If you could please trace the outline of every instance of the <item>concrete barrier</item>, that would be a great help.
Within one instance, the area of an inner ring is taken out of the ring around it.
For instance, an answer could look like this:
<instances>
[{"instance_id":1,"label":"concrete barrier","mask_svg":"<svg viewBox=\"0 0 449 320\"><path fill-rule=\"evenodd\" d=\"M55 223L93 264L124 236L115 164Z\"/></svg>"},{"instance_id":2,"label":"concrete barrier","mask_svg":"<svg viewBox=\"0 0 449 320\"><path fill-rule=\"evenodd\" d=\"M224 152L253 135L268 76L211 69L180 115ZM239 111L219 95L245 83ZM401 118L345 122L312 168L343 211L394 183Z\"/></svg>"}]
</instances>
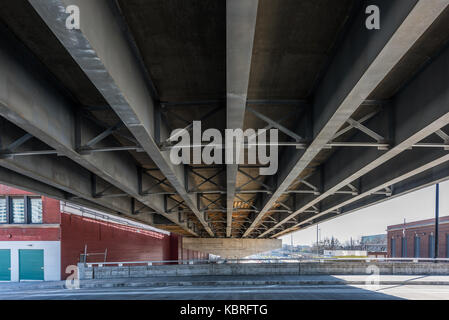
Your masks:
<instances>
[{"instance_id":1,"label":"concrete barrier","mask_svg":"<svg viewBox=\"0 0 449 320\"><path fill-rule=\"evenodd\" d=\"M300 263L300 275L360 275L373 272L368 270L369 267L375 266L380 274L387 275L449 275L449 263L420 262L416 263L410 262L371 262L359 261L355 262L349 261L342 262L336 261L331 261L327 262L306 262Z\"/></svg>"},{"instance_id":2,"label":"concrete barrier","mask_svg":"<svg viewBox=\"0 0 449 320\"><path fill-rule=\"evenodd\" d=\"M237 259L261 253L278 249L282 247L282 240L278 239L260 239L238 238L194 238L182 237L182 247L186 249L217 255L224 259Z\"/></svg>"},{"instance_id":3,"label":"concrete barrier","mask_svg":"<svg viewBox=\"0 0 449 320\"><path fill-rule=\"evenodd\" d=\"M371 270L378 268L379 274L386 275L449 275L449 263L417 262L419 263L407 262L380 262L350 261L326 261L321 262L279 263L247 263L181 265L139 266L95 266L87 267L79 263L79 271L80 279L106 279L129 278L139 278L163 276L232 276L255 275L267 276L272 275L367 275L369 266Z\"/></svg>"}]
</instances>

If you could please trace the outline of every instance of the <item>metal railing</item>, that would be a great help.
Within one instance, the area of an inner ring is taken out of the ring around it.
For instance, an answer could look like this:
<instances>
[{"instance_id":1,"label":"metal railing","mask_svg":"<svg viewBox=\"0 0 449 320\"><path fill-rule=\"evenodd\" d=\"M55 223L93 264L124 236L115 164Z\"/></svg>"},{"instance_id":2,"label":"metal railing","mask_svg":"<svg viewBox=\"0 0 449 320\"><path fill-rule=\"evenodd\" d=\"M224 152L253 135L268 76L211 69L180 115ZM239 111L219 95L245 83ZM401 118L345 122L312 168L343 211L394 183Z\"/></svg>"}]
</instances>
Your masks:
<instances>
[{"instance_id":1,"label":"metal railing","mask_svg":"<svg viewBox=\"0 0 449 320\"><path fill-rule=\"evenodd\" d=\"M127 266L140 265L152 266L159 265L187 265L210 264L221 264L244 263L289 263L312 262L318 263L331 262L346 262L350 261L361 262L410 262L414 263L425 262L440 262L449 263L449 258L369 258L365 257L361 258L343 258L321 257L306 257L302 258L286 258L274 259L270 258L256 259L227 259L205 260L168 260L146 261L132 261L110 262L87 262L83 264L87 267Z\"/></svg>"},{"instance_id":2,"label":"metal railing","mask_svg":"<svg viewBox=\"0 0 449 320\"><path fill-rule=\"evenodd\" d=\"M84 253L81 253L80 256L80 260L78 260L82 263L87 263L87 259L91 256L103 256L103 263L106 262L107 256L107 247L104 252L92 253L88 253L87 250L87 243L85 246Z\"/></svg>"},{"instance_id":3,"label":"metal railing","mask_svg":"<svg viewBox=\"0 0 449 320\"><path fill-rule=\"evenodd\" d=\"M212 262L208 260L159 260L157 261L134 261L112 262L90 262L82 263L87 267L91 267L96 266L100 267L111 266L120 266L143 265L151 266L158 265L190 264L208 264Z\"/></svg>"}]
</instances>

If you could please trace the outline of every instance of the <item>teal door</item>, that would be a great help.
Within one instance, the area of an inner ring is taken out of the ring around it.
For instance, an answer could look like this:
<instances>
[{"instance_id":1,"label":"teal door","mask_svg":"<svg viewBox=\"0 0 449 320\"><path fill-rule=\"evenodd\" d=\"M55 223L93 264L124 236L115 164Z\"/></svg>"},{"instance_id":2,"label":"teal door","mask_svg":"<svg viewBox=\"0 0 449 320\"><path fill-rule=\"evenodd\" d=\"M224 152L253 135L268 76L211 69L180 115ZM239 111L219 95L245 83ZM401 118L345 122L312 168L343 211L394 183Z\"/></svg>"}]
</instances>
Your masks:
<instances>
[{"instance_id":1,"label":"teal door","mask_svg":"<svg viewBox=\"0 0 449 320\"><path fill-rule=\"evenodd\" d=\"M10 267L11 269L11 263L10 250L8 249L1 249L0 252L0 281L10 281L11 279L11 272Z\"/></svg>"},{"instance_id":2,"label":"teal door","mask_svg":"<svg viewBox=\"0 0 449 320\"><path fill-rule=\"evenodd\" d=\"M19 252L19 280L44 280L44 250L21 249Z\"/></svg>"}]
</instances>

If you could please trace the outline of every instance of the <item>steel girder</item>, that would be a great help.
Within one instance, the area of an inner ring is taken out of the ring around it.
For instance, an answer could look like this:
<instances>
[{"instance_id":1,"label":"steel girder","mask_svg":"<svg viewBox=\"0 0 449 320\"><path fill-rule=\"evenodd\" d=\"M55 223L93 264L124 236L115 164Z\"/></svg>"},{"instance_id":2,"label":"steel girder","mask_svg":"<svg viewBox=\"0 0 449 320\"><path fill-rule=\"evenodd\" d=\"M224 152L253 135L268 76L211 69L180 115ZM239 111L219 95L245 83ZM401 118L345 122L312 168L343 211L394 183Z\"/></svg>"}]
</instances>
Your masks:
<instances>
[{"instance_id":1,"label":"steel girder","mask_svg":"<svg viewBox=\"0 0 449 320\"><path fill-rule=\"evenodd\" d=\"M84 141L89 141L105 129L87 121L78 121L76 111L79 107L74 105L51 84L45 76L46 72L44 67L29 53L8 34L1 32L0 35L3 45L0 51L0 115L49 146L60 155L67 157L88 171L79 170L72 164L64 167L62 159L54 159L49 156L32 156L39 158L28 159L28 163L34 164L29 173L33 178L44 179L40 171L50 167L61 168L60 175L49 172L50 183L53 177L61 179L56 187L69 191L72 185L80 188L72 194L92 201L91 184L84 181L82 186L75 179L76 173L80 173L80 177L86 177L86 172L90 172L160 213L164 214L161 198L150 196L141 196L138 191L138 171L130 154L121 152L95 152L84 155L76 148L78 137L77 131L82 132L80 146ZM165 215L169 219L178 224L189 233L197 235L184 224L178 223L178 219L169 215ZM130 212L129 205L121 205L117 208L114 204L114 209L125 214ZM143 179L142 184L151 185L153 179ZM14 166L20 161L27 162L21 158L8 167L14 170ZM98 144L107 147L105 139ZM37 167L38 160L43 162L41 168ZM7 160L2 163L6 166ZM16 170L21 170L20 165Z\"/></svg>"},{"instance_id":2,"label":"steel girder","mask_svg":"<svg viewBox=\"0 0 449 320\"><path fill-rule=\"evenodd\" d=\"M146 213L136 214L132 213L130 198L123 199L106 199L99 197L95 197L92 192L92 176L90 172L67 158L54 156L40 155L36 156L19 156L11 157L9 156L0 158L0 180L3 183L65 201L69 201L95 209L125 216L133 220L152 225L153 223L153 214ZM22 130L0 118L0 141L7 144L15 140L17 136L22 134ZM104 186L106 182L98 182L98 186ZM32 141L33 144L37 142Z\"/></svg>"},{"instance_id":3,"label":"steel girder","mask_svg":"<svg viewBox=\"0 0 449 320\"><path fill-rule=\"evenodd\" d=\"M353 23L327 71L326 76L315 92L315 99L312 104L313 108L311 135L312 141L305 151L290 150L287 157L288 162L279 166L281 170L275 180L279 181L276 191L265 199L262 209L248 229L244 232L245 237L250 235L252 231L277 200L289 187L298 176L309 166L311 162L333 137L342 126L369 96L372 92L445 9L449 5L449 1L432 0L388 1L377 0L372 3L379 5L383 13L382 29L372 32L362 27L366 18L365 12L360 12Z\"/></svg>"},{"instance_id":4,"label":"steel girder","mask_svg":"<svg viewBox=\"0 0 449 320\"><path fill-rule=\"evenodd\" d=\"M393 186L391 196L386 197L386 196L379 194L372 194L367 196L349 200L342 204L338 213L328 208L323 215L314 217L311 221L307 216L304 220L292 227L286 229L280 232L276 232L272 237L278 237L294 230L303 229L311 226L316 223L321 223L364 208L380 203L432 185L446 181L449 179L449 167L447 163L443 161L443 163L430 168L421 172L417 171L404 180L396 182Z\"/></svg>"},{"instance_id":5,"label":"steel girder","mask_svg":"<svg viewBox=\"0 0 449 320\"><path fill-rule=\"evenodd\" d=\"M226 74L227 108L226 112L227 116L227 129L243 129L249 79L254 38L257 14L258 0L249 0L245 1L233 0L226 0ZM229 164L226 166L227 170L227 215L226 236L231 237L233 204L236 193L236 187L238 167L237 158L235 164ZM233 153L234 155L240 150L240 146L237 145Z\"/></svg>"},{"instance_id":6,"label":"steel girder","mask_svg":"<svg viewBox=\"0 0 449 320\"><path fill-rule=\"evenodd\" d=\"M26 176L6 168L0 167L0 179L1 183L9 186L17 188L34 193L41 194L48 197L63 201L69 201L79 205L89 207L98 210L106 212L112 214L117 214L117 211L102 206L97 203L93 202L83 199L70 199L70 193L64 191L49 185L40 181L35 180ZM134 217L133 221L134 220L139 220Z\"/></svg>"},{"instance_id":7,"label":"steel girder","mask_svg":"<svg viewBox=\"0 0 449 320\"><path fill-rule=\"evenodd\" d=\"M430 64L405 88L398 93L389 105L385 107L384 111L368 122L372 126L383 127L390 131L391 148L387 151L367 149L362 152L356 149L341 149L323 164L322 169L317 174L323 177L315 177L315 181L322 181L322 193L315 197L305 198L300 202L297 210L282 220L275 228L314 205L316 205L350 183L366 176L384 176L388 181L389 171L396 172L402 168L414 163L419 164L419 159L415 159L414 154L432 155L437 153L439 159L443 159L446 151L444 142L439 147L429 148L416 148L422 140L436 133L435 138L440 139L444 132L440 129L449 124L449 89L447 85L449 81L449 48L447 48ZM378 185L372 185L371 189L385 184L383 182ZM428 162L435 161L431 157ZM268 230L262 236L272 231ZM409 150L415 146L414 151ZM399 160L393 159L400 156ZM383 171L384 167L389 169Z\"/></svg>"},{"instance_id":8,"label":"steel girder","mask_svg":"<svg viewBox=\"0 0 449 320\"><path fill-rule=\"evenodd\" d=\"M213 232L205 221L197 208L193 197L186 192L184 185L183 166L176 166L171 163L168 155L161 152L154 137L156 133L155 114L157 107L154 102L142 68L120 26L118 18L114 14L109 2L104 0L92 1L67 1L63 0L41 1L29 0L31 4L87 76L98 89L105 99L155 163L181 197L197 217L209 235L213 236ZM164 198L157 195L142 197L137 192L137 182L127 178L116 181L121 188L157 211L163 213L162 205ZM80 30L70 30L66 28L65 23L66 16L65 8L70 5L77 5L83 14L80 20ZM161 137L168 134L167 129L160 123ZM126 170L120 171L125 174ZM128 173L133 176L137 174Z\"/></svg>"}]
</instances>

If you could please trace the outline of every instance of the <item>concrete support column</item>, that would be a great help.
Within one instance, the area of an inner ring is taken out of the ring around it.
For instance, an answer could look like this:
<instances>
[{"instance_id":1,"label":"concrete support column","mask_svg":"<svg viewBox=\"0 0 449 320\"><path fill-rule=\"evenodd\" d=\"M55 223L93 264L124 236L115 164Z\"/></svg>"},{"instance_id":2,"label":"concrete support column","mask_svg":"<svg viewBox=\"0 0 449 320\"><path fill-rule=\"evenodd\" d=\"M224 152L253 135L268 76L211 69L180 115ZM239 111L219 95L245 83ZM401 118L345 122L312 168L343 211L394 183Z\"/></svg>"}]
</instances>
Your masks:
<instances>
[{"instance_id":1,"label":"concrete support column","mask_svg":"<svg viewBox=\"0 0 449 320\"><path fill-rule=\"evenodd\" d=\"M236 259L246 257L255 254L274 250L282 247L282 240L276 239L245 239L223 238L183 238L182 241L183 248L196 251L217 255L222 258L231 259Z\"/></svg>"}]
</instances>

